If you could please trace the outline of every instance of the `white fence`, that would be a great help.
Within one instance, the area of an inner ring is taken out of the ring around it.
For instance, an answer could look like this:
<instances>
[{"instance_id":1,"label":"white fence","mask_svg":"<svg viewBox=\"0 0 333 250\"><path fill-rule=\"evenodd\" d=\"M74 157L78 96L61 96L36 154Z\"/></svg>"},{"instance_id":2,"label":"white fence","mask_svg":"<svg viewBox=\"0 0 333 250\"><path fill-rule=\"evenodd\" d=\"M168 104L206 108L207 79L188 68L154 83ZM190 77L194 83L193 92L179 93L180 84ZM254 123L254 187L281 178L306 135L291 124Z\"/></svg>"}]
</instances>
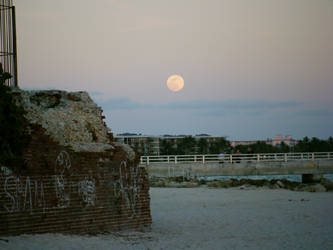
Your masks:
<instances>
[{"instance_id":1,"label":"white fence","mask_svg":"<svg viewBox=\"0 0 333 250\"><path fill-rule=\"evenodd\" d=\"M224 154L224 157L218 154L200 155L170 155L148 156L141 156L140 164L148 165L154 163L175 163L173 164L182 163L196 163L194 162L202 163L227 162L231 163L250 162L271 162L282 161L286 162L290 161L329 160L333 160L333 152L302 152L300 153L273 153L251 154Z\"/></svg>"}]
</instances>

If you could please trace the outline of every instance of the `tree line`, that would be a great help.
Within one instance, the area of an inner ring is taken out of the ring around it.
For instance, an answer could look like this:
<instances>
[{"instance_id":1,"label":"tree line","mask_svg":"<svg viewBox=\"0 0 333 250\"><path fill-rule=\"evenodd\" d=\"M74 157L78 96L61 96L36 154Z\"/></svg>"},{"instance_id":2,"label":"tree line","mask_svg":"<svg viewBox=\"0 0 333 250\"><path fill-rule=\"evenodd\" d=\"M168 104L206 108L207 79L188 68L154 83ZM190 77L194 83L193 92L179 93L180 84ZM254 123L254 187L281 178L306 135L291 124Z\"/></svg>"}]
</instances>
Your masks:
<instances>
[{"instance_id":1,"label":"tree line","mask_svg":"<svg viewBox=\"0 0 333 250\"><path fill-rule=\"evenodd\" d=\"M220 137L213 140L205 138L201 138L198 140L191 136L187 136L173 141L169 139L162 139L160 142L160 155L179 155L202 154L207 154L232 153L234 152L246 154L265 153L277 153L300 152L333 152L333 140L332 136L325 140L314 137L310 139L307 137L297 141L296 145L289 146L283 142L275 146L265 143L267 142L259 141L249 145L239 145L232 147L230 142L224 137Z\"/></svg>"}]
</instances>

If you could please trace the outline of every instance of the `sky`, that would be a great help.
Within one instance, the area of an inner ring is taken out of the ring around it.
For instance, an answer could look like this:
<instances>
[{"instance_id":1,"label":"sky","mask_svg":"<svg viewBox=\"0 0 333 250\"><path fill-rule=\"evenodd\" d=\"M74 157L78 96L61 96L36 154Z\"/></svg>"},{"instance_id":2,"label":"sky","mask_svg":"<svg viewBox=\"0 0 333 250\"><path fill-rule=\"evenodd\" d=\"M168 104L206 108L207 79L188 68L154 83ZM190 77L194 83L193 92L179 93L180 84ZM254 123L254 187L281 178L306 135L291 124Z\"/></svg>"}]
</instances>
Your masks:
<instances>
[{"instance_id":1,"label":"sky","mask_svg":"<svg viewBox=\"0 0 333 250\"><path fill-rule=\"evenodd\" d=\"M142 0L138 1L126 0L30 0L26 1L15 1L17 21L19 86L24 89L59 89L71 91L88 91L95 102L102 107L108 125L114 134L129 132L151 135L176 134L194 135L204 133L216 136L225 136L231 140L251 140L271 138L277 134L290 135L297 140L306 136L326 139L333 134L333 0ZM168 90L166 83L167 78L174 74L182 75L185 85L181 91L175 92Z\"/></svg>"}]
</instances>

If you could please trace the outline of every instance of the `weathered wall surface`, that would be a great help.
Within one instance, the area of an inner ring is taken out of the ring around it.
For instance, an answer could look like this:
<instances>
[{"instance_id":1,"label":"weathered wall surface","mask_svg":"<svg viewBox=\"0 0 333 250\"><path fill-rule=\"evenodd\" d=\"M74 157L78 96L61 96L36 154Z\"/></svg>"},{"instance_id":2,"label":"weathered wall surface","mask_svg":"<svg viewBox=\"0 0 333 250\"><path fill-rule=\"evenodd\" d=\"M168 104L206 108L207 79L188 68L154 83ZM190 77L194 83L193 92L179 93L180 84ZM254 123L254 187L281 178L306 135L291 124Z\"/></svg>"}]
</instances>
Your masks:
<instances>
[{"instance_id":1,"label":"weathered wall surface","mask_svg":"<svg viewBox=\"0 0 333 250\"><path fill-rule=\"evenodd\" d=\"M29 122L28 128L30 132L31 139L23 155L27 162L26 168L15 173L9 168L5 166L0 166L0 235L12 235L26 233L61 232L76 233L94 233L127 229L138 229L149 228L151 223L149 189L149 182L144 168L138 166L138 160L134 153L122 146L113 144L107 132L108 130L103 122L99 111L94 115L88 110L85 115L77 115L84 106L84 101L71 97L80 108L71 118L91 126L75 126L76 134L71 134L66 119L63 120L68 132L65 136L61 134L61 130L53 131L56 122L51 117L47 123L42 113L55 113L54 105L47 104L40 114L32 115L28 112L27 118ZM59 108L60 103L69 102L61 97L56 102L56 106L66 113L65 105ZM46 97L52 100L54 93L48 92ZM72 96L65 92L61 92L61 96ZM92 110L99 110L90 103ZM37 123L35 117L39 115L40 119ZM30 95L29 100L33 99L35 95ZM45 103L43 98L38 102ZM68 113L62 115L68 118ZM37 96L44 96L40 92Z\"/></svg>"}]
</instances>

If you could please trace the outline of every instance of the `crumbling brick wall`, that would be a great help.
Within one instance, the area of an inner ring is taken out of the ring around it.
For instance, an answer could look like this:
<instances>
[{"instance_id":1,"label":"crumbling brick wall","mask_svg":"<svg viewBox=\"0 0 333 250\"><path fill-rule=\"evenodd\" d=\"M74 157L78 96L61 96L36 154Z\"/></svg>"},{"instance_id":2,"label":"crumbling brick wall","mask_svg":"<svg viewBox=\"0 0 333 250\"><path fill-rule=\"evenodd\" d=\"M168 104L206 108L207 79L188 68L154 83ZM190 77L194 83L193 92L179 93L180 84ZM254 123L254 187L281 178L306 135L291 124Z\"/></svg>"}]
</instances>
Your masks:
<instances>
[{"instance_id":1,"label":"crumbling brick wall","mask_svg":"<svg viewBox=\"0 0 333 250\"><path fill-rule=\"evenodd\" d=\"M15 235L25 233L41 233L50 232L73 233L95 233L127 229L140 229L149 228L151 224L149 189L149 183L145 169L138 166L138 159L130 160L122 148L114 145L112 149L101 152L76 152L69 147L61 145L45 133L45 129L36 124L31 126L31 140L24 154L28 166L17 174L5 166L0 166L0 235Z\"/></svg>"}]
</instances>

